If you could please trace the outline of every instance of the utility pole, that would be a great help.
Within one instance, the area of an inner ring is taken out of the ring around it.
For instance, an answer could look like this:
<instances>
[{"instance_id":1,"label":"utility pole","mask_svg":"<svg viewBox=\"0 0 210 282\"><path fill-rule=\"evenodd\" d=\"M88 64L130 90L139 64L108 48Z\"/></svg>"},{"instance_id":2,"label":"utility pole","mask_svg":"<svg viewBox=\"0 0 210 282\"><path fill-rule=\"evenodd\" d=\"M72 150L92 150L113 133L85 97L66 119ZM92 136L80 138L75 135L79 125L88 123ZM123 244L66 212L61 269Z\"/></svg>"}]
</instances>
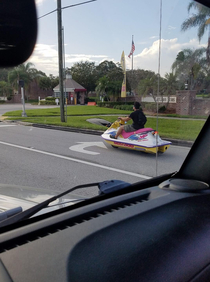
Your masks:
<instances>
[{"instance_id":1,"label":"utility pole","mask_svg":"<svg viewBox=\"0 0 210 282\"><path fill-rule=\"evenodd\" d=\"M58 51L59 69L59 77L60 95L60 108L61 122L65 122L64 107L64 98L63 79L63 56L62 35L62 21L61 4L61 0L57 0L57 14L58 32Z\"/></svg>"}]
</instances>

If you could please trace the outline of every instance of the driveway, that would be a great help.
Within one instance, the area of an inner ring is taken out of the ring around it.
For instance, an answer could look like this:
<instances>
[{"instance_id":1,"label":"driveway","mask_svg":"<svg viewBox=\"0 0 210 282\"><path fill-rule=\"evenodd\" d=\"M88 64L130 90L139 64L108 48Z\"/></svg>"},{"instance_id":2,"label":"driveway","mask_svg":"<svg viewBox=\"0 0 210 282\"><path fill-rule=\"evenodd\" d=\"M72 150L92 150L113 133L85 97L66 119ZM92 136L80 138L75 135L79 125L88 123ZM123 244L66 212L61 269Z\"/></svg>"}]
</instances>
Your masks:
<instances>
[{"instance_id":1,"label":"driveway","mask_svg":"<svg viewBox=\"0 0 210 282\"><path fill-rule=\"evenodd\" d=\"M5 113L9 111L23 110L22 105L21 103L17 103L13 104L0 104L0 117ZM55 105L51 106L46 106L32 105L28 103L26 103L25 106L25 110L32 109L40 109L49 108L53 108L60 107Z\"/></svg>"}]
</instances>

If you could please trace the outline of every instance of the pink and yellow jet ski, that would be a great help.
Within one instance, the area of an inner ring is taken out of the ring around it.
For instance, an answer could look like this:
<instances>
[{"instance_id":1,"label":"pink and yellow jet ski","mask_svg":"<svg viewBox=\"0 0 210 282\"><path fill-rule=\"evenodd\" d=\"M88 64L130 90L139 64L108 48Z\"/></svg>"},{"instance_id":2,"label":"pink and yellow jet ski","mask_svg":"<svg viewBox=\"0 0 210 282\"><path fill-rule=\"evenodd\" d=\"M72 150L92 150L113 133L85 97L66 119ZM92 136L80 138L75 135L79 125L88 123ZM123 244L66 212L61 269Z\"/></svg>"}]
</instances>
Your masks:
<instances>
[{"instance_id":1,"label":"pink and yellow jet ski","mask_svg":"<svg viewBox=\"0 0 210 282\"><path fill-rule=\"evenodd\" d=\"M114 139L110 138L110 135L115 135L119 127L123 124L124 124L124 121L120 120L116 120L101 136L105 142L106 142L114 147L123 148L140 151L143 151L147 153L165 152L169 147L171 143L171 142L164 140L161 139L157 131L156 131L151 128L145 128L137 130L133 132L126 132L123 130L122 134L117 138L119 139Z\"/></svg>"}]
</instances>

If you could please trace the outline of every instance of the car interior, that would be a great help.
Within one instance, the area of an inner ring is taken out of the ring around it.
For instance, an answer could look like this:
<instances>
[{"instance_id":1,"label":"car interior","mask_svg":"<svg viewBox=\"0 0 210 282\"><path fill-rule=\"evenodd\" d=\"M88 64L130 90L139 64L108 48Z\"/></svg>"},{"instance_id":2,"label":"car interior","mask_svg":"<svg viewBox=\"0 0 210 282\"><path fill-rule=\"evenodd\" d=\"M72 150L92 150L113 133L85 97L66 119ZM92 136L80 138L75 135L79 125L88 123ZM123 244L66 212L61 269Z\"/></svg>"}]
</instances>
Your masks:
<instances>
[{"instance_id":1,"label":"car interior","mask_svg":"<svg viewBox=\"0 0 210 282\"><path fill-rule=\"evenodd\" d=\"M210 186L210 117L208 117L202 129L194 143L180 169L176 171L132 184L110 180L94 185L98 186L99 192L97 196L61 209L33 217L26 215L11 222L2 221L0 225L0 281L80 281L122 281L181 281L210 281ZM14 66L23 62L31 55L36 41L37 33L37 26L35 1L9 0L0 2L0 61L1 67ZM209 1L198 1L202 3L210 7Z\"/></svg>"}]
</instances>

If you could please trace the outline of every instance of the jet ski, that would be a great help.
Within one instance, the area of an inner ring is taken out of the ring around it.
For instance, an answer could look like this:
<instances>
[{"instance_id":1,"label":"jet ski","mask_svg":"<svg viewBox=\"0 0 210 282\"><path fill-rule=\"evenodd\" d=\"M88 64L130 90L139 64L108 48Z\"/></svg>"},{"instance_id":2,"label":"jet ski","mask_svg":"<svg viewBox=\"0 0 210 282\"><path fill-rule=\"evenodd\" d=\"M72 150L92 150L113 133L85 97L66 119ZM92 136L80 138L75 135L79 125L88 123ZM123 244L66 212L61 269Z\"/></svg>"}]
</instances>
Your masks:
<instances>
[{"instance_id":1,"label":"jet ski","mask_svg":"<svg viewBox=\"0 0 210 282\"><path fill-rule=\"evenodd\" d=\"M161 139L157 131L151 128L144 128L137 130L133 132L126 132L123 130L122 134L116 139L111 138L110 135L115 135L118 129L121 125L125 124L125 122L121 120L117 120L113 123L108 125L109 127L101 136L105 142L116 148L123 148L140 151L143 151L147 153L154 153L159 152L164 153L169 147L171 143L171 142L164 140Z\"/></svg>"}]
</instances>

